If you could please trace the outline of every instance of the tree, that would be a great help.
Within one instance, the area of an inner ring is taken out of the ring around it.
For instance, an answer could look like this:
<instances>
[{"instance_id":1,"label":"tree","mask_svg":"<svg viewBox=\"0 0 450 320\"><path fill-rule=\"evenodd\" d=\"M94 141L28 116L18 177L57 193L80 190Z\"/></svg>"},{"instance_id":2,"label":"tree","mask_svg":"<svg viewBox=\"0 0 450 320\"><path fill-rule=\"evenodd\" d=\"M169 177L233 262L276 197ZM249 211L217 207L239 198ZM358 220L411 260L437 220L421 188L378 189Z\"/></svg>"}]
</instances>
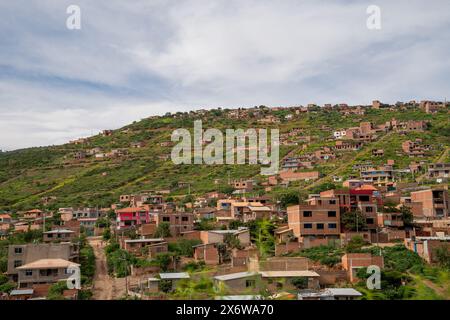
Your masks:
<instances>
[{"instance_id":1,"label":"tree","mask_svg":"<svg viewBox=\"0 0 450 320\"><path fill-rule=\"evenodd\" d=\"M298 289L306 289L308 286L308 278L304 277L296 277L291 280L292 285L293 285Z\"/></svg>"},{"instance_id":2,"label":"tree","mask_svg":"<svg viewBox=\"0 0 450 320\"><path fill-rule=\"evenodd\" d=\"M273 233L275 226L270 220L266 219L260 219L262 220L257 220L255 224L250 228L250 232L253 233L253 238L258 249L261 257L266 257L274 252L275 242L274 238Z\"/></svg>"},{"instance_id":3,"label":"tree","mask_svg":"<svg viewBox=\"0 0 450 320\"><path fill-rule=\"evenodd\" d=\"M230 258L229 252L226 244L224 243L219 243L216 245L217 251L218 249L219 260L219 264L221 264L229 260Z\"/></svg>"},{"instance_id":4,"label":"tree","mask_svg":"<svg viewBox=\"0 0 450 320\"><path fill-rule=\"evenodd\" d=\"M219 187L219 192L227 195L231 195L234 191L234 188L232 186L228 185L224 185L224 186Z\"/></svg>"},{"instance_id":5,"label":"tree","mask_svg":"<svg viewBox=\"0 0 450 320\"><path fill-rule=\"evenodd\" d=\"M67 285L65 281L61 281L54 284L50 287L47 295L47 299L50 300L63 300L65 299L63 295L64 290L67 290Z\"/></svg>"},{"instance_id":6,"label":"tree","mask_svg":"<svg viewBox=\"0 0 450 320\"><path fill-rule=\"evenodd\" d=\"M407 206L402 206L400 209L401 215L402 213L401 218L405 226L411 226L413 222L413 215L410 208L406 207Z\"/></svg>"},{"instance_id":7,"label":"tree","mask_svg":"<svg viewBox=\"0 0 450 320\"><path fill-rule=\"evenodd\" d=\"M298 192L291 192L289 193L288 193L281 195L280 202L280 204L284 207L290 206L291 205L295 205L299 204L300 199L299 198Z\"/></svg>"},{"instance_id":8,"label":"tree","mask_svg":"<svg viewBox=\"0 0 450 320\"><path fill-rule=\"evenodd\" d=\"M166 272L169 268L169 267L172 262L174 263L174 265L178 258L177 254L172 252L163 252L165 253L161 253L157 254L154 260L154 263L159 266L162 271Z\"/></svg>"},{"instance_id":9,"label":"tree","mask_svg":"<svg viewBox=\"0 0 450 320\"><path fill-rule=\"evenodd\" d=\"M367 228L366 218L360 210L354 210L356 211L347 212L343 214L342 218L342 222L346 230L353 231L359 231L363 230Z\"/></svg>"},{"instance_id":10,"label":"tree","mask_svg":"<svg viewBox=\"0 0 450 320\"><path fill-rule=\"evenodd\" d=\"M111 236L111 232L110 228L107 228L103 231L102 236L103 240L107 241L110 240Z\"/></svg>"},{"instance_id":11,"label":"tree","mask_svg":"<svg viewBox=\"0 0 450 320\"><path fill-rule=\"evenodd\" d=\"M160 238L171 237L170 228L170 224L167 222L160 222L156 230L154 235L155 237Z\"/></svg>"},{"instance_id":12,"label":"tree","mask_svg":"<svg viewBox=\"0 0 450 320\"><path fill-rule=\"evenodd\" d=\"M242 246L241 245L239 238L232 234L227 233L224 237L224 242L227 246L227 247L231 249L238 248L236 249L241 249Z\"/></svg>"}]
</instances>

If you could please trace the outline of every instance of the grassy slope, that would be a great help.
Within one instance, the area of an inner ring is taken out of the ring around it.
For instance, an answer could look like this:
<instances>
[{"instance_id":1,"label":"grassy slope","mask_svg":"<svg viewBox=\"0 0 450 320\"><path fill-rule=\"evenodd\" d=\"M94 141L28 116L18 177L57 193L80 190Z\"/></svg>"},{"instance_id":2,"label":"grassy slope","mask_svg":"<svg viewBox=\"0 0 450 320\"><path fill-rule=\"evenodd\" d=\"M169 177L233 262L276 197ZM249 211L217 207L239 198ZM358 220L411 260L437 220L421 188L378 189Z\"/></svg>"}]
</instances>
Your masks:
<instances>
[{"instance_id":1,"label":"grassy slope","mask_svg":"<svg viewBox=\"0 0 450 320\"><path fill-rule=\"evenodd\" d=\"M88 145L77 145L69 144L20 150L0 154L0 209L22 209L31 208L40 204L40 199L45 196L57 196L54 206L91 205L109 205L112 201L116 201L119 194L141 190L172 188L174 195L186 193L188 188L180 189L174 188L178 181L191 182L191 192L198 193L216 189L215 179L219 179L221 185L225 184L228 178L244 178L258 176L259 166L238 165L232 166L209 166L187 165L175 166L171 162L158 159L158 155L170 154L171 147L161 147L159 143L170 140L170 134L174 129L184 127L192 130L194 118L180 119L165 117L157 119L145 119L117 130L109 137L98 135L90 138ZM359 121L370 121L376 124L380 124L394 117L399 120L421 119L430 120L432 125L431 130L424 133L413 133L403 136L392 134L379 141L367 146L358 152L351 152L336 160L316 167L320 172L328 175L335 174L347 175L351 173L351 165L359 161L371 160L378 164L384 163L388 159L395 159L400 168L415 160L398 153L402 141L409 139L422 138L424 142L433 145L433 149L425 160L432 161L440 157L444 148L450 145L450 131L447 111L434 115L428 115L416 110L393 112L386 110L370 110L366 116L342 116L336 112L319 112L301 116L289 122L285 121L276 126L282 132L288 132L294 128L302 128L305 135L315 136L316 140L308 147L308 152L331 143L324 140L330 136L327 128L335 129L358 125ZM91 158L81 161L73 160L73 152L84 150L98 146L106 151L116 148L129 148L129 155L122 158L100 161ZM215 127L220 129L233 128L266 127L254 121L231 120L221 116L216 111L208 113L203 120L203 128ZM369 150L376 147L385 149L385 156L372 160ZM146 141L146 147L138 149L130 149L131 142ZM296 147L282 147L280 158ZM292 190L305 185L292 186Z\"/></svg>"}]
</instances>

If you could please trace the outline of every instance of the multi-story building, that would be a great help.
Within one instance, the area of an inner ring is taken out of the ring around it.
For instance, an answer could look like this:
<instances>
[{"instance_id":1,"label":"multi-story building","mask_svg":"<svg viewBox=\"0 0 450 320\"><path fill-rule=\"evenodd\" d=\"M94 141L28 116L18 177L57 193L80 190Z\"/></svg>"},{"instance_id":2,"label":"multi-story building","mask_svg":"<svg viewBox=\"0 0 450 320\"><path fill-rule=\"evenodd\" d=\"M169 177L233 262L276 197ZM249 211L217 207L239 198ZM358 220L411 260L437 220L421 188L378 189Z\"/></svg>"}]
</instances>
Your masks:
<instances>
[{"instance_id":1,"label":"multi-story building","mask_svg":"<svg viewBox=\"0 0 450 320\"><path fill-rule=\"evenodd\" d=\"M379 185L384 185L393 181L394 179L394 171L392 166L390 166L384 165L386 166L382 166L375 169L375 168L360 171L360 176L364 181L372 183Z\"/></svg>"},{"instance_id":2,"label":"multi-story building","mask_svg":"<svg viewBox=\"0 0 450 320\"><path fill-rule=\"evenodd\" d=\"M173 213L166 212L162 212L155 215L155 219L157 226L162 222L167 222L170 226L170 232L172 237L179 236L182 232L191 231L193 230L195 217L194 213L186 212L171 212Z\"/></svg>"},{"instance_id":3,"label":"multi-story building","mask_svg":"<svg viewBox=\"0 0 450 320\"><path fill-rule=\"evenodd\" d=\"M428 177L431 178L449 178L450 176L450 163L437 163L433 164L430 164L428 168Z\"/></svg>"},{"instance_id":4,"label":"multi-story building","mask_svg":"<svg viewBox=\"0 0 450 320\"><path fill-rule=\"evenodd\" d=\"M136 227L142 224L149 223L151 220L148 206L144 206L140 207L132 207L120 209L116 209L117 221L117 229L119 230L128 228L132 227Z\"/></svg>"},{"instance_id":5,"label":"multi-story building","mask_svg":"<svg viewBox=\"0 0 450 320\"><path fill-rule=\"evenodd\" d=\"M77 244L69 243L49 243L47 244L32 244L10 245L8 249L8 258L7 273L11 280L17 282L19 274L19 267L44 259L59 259L77 262L79 257L79 247Z\"/></svg>"},{"instance_id":6,"label":"multi-story building","mask_svg":"<svg viewBox=\"0 0 450 320\"><path fill-rule=\"evenodd\" d=\"M301 238L304 243L313 246L317 243L318 244L326 243L330 240L335 240L339 239L340 229L340 214L339 199L335 197L317 197L308 199L308 204L304 204L287 207L288 219L288 225L296 237Z\"/></svg>"},{"instance_id":7,"label":"multi-story building","mask_svg":"<svg viewBox=\"0 0 450 320\"><path fill-rule=\"evenodd\" d=\"M448 189L444 188L432 188L434 189L423 190L419 191L411 192L411 202L410 204L412 212L415 217L438 218L445 218L450 216L450 209L449 194Z\"/></svg>"}]
</instances>

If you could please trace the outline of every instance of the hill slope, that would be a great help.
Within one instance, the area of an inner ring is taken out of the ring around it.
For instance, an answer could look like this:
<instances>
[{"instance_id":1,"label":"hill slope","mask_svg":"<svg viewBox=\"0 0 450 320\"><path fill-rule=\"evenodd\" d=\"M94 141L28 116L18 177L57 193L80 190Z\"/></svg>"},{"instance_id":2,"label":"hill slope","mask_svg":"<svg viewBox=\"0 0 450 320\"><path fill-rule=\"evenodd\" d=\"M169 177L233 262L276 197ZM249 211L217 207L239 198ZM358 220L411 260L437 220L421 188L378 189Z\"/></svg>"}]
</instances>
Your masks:
<instances>
[{"instance_id":1,"label":"hill slope","mask_svg":"<svg viewBox=\"0 0 450 320\"><path fill-rule=\"evenodd\" d=\"M213 166L199 165L174 165L167 157L171 153L170 136L174 129L185 128L192 130L194 120L202 118L204 129L213 127L223 130L227 128L279 128L281 134L301 129L302 135L312 137L312 141L303 150L302 143L280 147L280 159L287 154L298 155L332 144L331 138L332 130L358 126L361 121L368 121L379 125L393 118L400 120L428 120L431 128L424 132L411 132L405 135L388 134L356 151L343 154L340 158L319 164L314 168L324 175L314 186L330 181L333 175L347 176L357 173L351 169L354 163L370 160L375 164L383 164L388 159L395 159L397 168L403 168L413 161L449 161L449 154L444 152L450 145L449 108L434 115L427 114L417 109L385 109L375 110L368 108L365 115L345 115L333 110L316 109L312 112L295 114L292 110L276 110L261 108L261 112L264 117L271 115L279 118L282 122L267 125L258 121L258 117L252 114L236 119L229 117L229 110L214 110L155 117L141 120L105 135L99 134L77 144L72 143L56 146L33 148L0 153L0 209L21 210L43 205L43 198L54 197L49 207L76 206L108 206L117 200L119 195L136 191L170 189L173 196L186 194L189 188L184 185L179 187L178 182L189 183L191 193L199 193L223 188L228 179L258 177L260 170L259 165L217 165ZM433 147L425 158L413 158L400 154L402 141L420 138ZM308 184L294 184L287 189L276 188L272 191L273 195L306 188ZM373 159L370 151L374 148L384 149L385 155ZM99 158L93 154L111 153L115 149L124 155ZM142 147L137 148L132 144L142 142ZM288 120L284 117L289 114L293 116ZM91 151L91 156L83 154Z\"/></svg>"}]
</instances>

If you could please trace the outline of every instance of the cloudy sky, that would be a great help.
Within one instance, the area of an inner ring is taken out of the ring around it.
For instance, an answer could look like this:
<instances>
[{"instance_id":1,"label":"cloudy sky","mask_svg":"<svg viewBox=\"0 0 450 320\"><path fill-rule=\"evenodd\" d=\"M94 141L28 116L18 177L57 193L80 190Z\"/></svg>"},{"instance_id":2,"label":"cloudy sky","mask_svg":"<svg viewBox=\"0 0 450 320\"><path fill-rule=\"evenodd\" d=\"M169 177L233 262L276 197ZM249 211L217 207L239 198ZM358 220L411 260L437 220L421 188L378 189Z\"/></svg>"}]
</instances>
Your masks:
<instances>
[{"instance_id":1,"label":"cloudy sky","mask_svg":"<svg viewBox=\"0 0 450 320\"><path fill-rule=\"evenodd\" d=\"M0 149L9 150L26 147L64 143L71 139L95 134L101 129L116 128L148 116L173 111L220 107L249 107L262 104L271 106L334 103L368 104L374 99L390 102L429 99L443 100L450 97L450 2L446 0L370 0L303 0L266 1L262 0L133 0L15 0L0 2ZM66 28L67 8L71 3L81 7L81 30L70 30ZM366 8L373 3L381 8L381 30L368 30Z\"/></svg>"}]
</instances>

